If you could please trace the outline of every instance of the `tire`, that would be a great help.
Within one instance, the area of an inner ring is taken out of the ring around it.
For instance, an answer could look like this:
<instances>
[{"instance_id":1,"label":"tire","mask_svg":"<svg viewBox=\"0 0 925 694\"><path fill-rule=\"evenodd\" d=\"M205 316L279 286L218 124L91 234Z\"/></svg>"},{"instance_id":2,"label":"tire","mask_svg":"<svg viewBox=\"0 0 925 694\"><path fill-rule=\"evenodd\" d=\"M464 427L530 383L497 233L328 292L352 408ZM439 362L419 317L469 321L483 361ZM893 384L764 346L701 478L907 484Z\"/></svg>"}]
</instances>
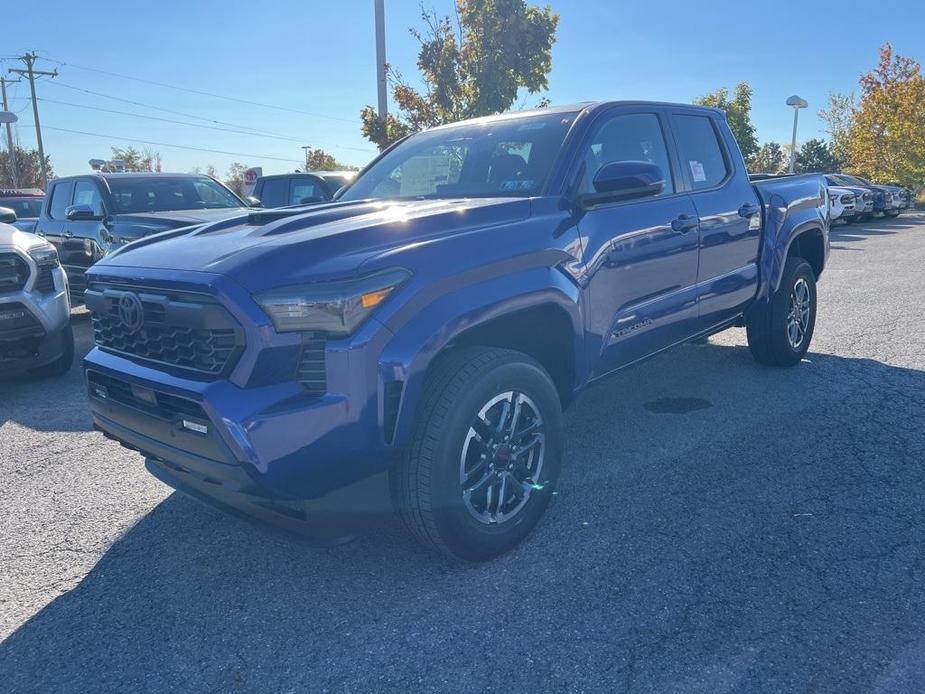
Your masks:
<instances>
[{"instance_id":1,"label":"tire","mask_svg":"<svg viewBox=\"0 0 925 694\"><path fill-rule=\"evenodd\" d=\"M815 276L811 267L803 258L789 256L785 264L780 285L768 304L751 313L746 325L748 344L753 356L759 363L771 366L788 367L799 363L808 350L813 334L815 323L817 298ZM795 329L791 320L791 311L795 305L804 307L799 313L800 318Z\"/></svg>"},{"instance_id":2,"label":"tire","mask_svg":"<svg viewBox=\"0 0 925 694\"><path fill-rule=\"evenodd\" d=\"M75 347L72 327L69 323L61 334L62 352L61 356L54 361L39 367L28 370L31 374L40 378L50 378L62 376L68 372L73 364Z\"/></svg>"},{"instance_id":3,"label":"tire","mask_svg":"<svg viewBox=\"0 0 925 694\"><path fill-rule=\"evenodd\" d=\"M470 347L439 357L425 383L414 431L402 457L390 471L390 486L393 503L410 532L419 542L456 560L475 562L492 559L519 544L538 523L550 500L560 473L563 435L562 412L557 390L543 367L527 355L507 349ZM504 430L510 432L515 411L519 420L516 430L525 434L507 443L496 427L504 415Z\"/></svg>"},{"instance_id":4,"label":"tire","mask_svg":"<svg viewBox=\"0 0 925 694\"><path fill-rule=\"evenodd\" d=\"M884 212L884 216L890 218L895 218L899 216L901 212L897 211L893 211L889 212Z\"/></svg>"}]
</instances>

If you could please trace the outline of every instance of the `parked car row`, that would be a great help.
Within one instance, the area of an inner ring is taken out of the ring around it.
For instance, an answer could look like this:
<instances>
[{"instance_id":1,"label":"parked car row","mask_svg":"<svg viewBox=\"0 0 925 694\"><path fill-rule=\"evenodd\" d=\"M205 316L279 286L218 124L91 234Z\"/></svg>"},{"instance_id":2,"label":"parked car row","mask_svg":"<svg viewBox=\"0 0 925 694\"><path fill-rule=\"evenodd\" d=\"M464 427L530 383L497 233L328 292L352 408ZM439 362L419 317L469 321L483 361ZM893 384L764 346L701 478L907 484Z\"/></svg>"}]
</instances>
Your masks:
<instances>
[{"instance_id":1,"label":"parked car row","mask_svg":"<svg viewBox=\"0 0 925 694\"><path fill-rule=\"evenodd\" d=\"M874 184L862 178L846 174L827 174L825 178L828 186L831 203L830 212L831 221L840 220L847 224L868 220L874 216L895 217L912 206L914 198L912 191L901 186L885 184Z\"/></svg>"}]
</instances>

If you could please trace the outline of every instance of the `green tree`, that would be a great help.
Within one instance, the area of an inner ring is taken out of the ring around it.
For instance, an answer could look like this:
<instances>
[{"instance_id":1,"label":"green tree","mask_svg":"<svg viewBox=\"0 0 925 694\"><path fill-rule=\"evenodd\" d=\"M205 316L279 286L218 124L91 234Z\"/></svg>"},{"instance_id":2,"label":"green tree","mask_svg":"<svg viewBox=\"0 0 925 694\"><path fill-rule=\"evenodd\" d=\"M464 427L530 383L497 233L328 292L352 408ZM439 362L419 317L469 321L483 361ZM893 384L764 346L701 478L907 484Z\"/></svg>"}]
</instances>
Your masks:
<instances>
[{"instance_id":1,"label":"green tree","mask_svg":"<svg viewBox=\"0 0 925 694\"><path fill-rule=\"evenodd\" d=\"M827 124L831 150L842 166L850 167L850 148L851 132L856 108L854 94L846 94L835 92L829 94L829 108L820 110L817 115Z\"/></svg>"},{"instance_id":2,"label":"green tree","mask_svg":"<svg viewBox=\"0 0 925 694\"><path fill-rule=\"evenodd\" d=\"M412 28L411 33L420 43L417 65L424 85L423 91L411 86L397 70L389 68L389 78L398 112L383 123L372 106L365 107L361 113L363 135L383 148L406 134L444 123L503 112L512 107L520 89L534 95L547 88L559 16L547 6L542 8L528 5L525 0L456 0L456 25L447 17L439 18L435 11L422 10L423 30Z\"/></svg>"},{"instance_id":3,"label":"green tree","mask_svg":"<svg viewBox=\"0 0 925 694\"><path fill-rule=\"evenodd\" d=\"M851 124L849 148L852 170L878 180L891 180L919 186L925 179L925 80L921 72L921 65L912 58L895 55L890 44L886 43L881 48L877 67L860 78L861 96Z\"/></svg>"},{"instance_id":4,"label":"green tree","mask_svg":"<svg viewBox=\"0 0 925 694\"><path fill-rule=\"evenodd\" d=\"M727 120L744 158L748 161L757 154L759 149L755 126L752 123L750 115L753 91L748 82L742 81L736 87L730 100L728 88L724 87L693 100L695 104L717 108L725 111Z\"/></svg>"},{"instance_id":5,"label":"green tree","mask_svg":"<svg viewBox=\"0 0 925 694\"><path fill-rule=\"evenodd\" d=\"M105 172L111 172L119 170L130 172L159 172L161 168L161 156L159 152L146 148L141 152L130 146L126 148L111 147L112 159L100 169ZM119 167L114 165L114 161L121 161L123 166Z\"/></svg>"},{"instance_id":6,"label":"green tree","mask_svg":"<svg viewBox=\"0 0 925 694\"><path fill-rule=\"evenodd\" d=\"M785 165L784 153L780 144L772 141L764 144L751 158L748 162L748 168L751 173L779 173Z\"/></svg>"},{"instance_id":7,"label":"green tree","mask_svg":"<svg viewBox=\"0 0 925 694\"><path fill-rule=\"evenodd\" d=\"M244 196L244 174L248 167L238 162L234 162L228 169L224 182L227 187L240 196Z\"/></svg>"},{"instance_id":8,"label":"green tree","mask_svg":"<svg viewBox=\"0 0 925 694\"><path fill-rule=\"evenodd\" d=\"M25 150L18 147L14 147L16 169L18 174L15 187L22 188L42 188L41 168L39 155L37 150ZM14 187L13 172L8 150L4 149L0 153L0 187ZM54 177L50 156L46 155L45 159L49 180Z\"/></svg>"},{"instance_id":9,"label":"green tree","mask_svg":"<svg viewBox=\"0 0 925 694\"><path fill-rule=\"evenodd\" d=\"M841 163L834 153L830 144L820 139L810 139L803 143L797 154L795 165L795 173L829 173L838 172L841 168Z\"/></svg>"},{"instance_id":10,"label":"green tree","mask_svg":"<svg viewBox=\"0 0 925 694\"><path fill-rule=\"evenodd\" d=\"M323 171L344 170L352 168L339 163L334 156L321 149L311 149L306 151L306 171Z\"/></svg>"}]
</instances>

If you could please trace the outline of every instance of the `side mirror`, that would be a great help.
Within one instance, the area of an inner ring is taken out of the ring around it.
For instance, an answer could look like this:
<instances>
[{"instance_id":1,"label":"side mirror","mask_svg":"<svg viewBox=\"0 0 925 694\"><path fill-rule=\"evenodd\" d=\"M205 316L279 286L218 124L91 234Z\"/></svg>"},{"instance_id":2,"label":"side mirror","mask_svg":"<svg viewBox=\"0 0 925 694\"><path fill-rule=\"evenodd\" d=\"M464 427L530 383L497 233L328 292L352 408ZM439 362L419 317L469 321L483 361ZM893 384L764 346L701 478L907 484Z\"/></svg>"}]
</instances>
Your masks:
<instances>
[{"instance_id":1,"label":"side mirror","mask_svg":"<svg viewBox=\"0 0 925 694\"><path fill-rule=\"evenodd\" d=\"M0 207L0 223L11 224L17 220L16 212L12 209L4 207Z\"/></svg>"},{"instance_id":2,"label":"side mirror","mask_svg":"<svg viewBox=\"0 0 925 694\"><path fill-rule=\"evenodd\" d=\"M84 204L71 205L65 209L65 218L71 221L98 221L103 219L103 216L95 213L91 206Z\"/></svg>"},{"instance_id":3,"label":"side mirror","mask_svg":"<svg viewBox=\"0 0 925 694\"><path fill-rule=\"evenodd\" d=\"M648 197L661 193L665 185L665 176L658 166L649 162L639 161L615 161L603 165L595 175L593 181L595 192L582 196L582 203L586 205Z\"/></svg>"},{"instance_id":4,"label":"side mirror","mask_svg":"<svg viewBox=\"0 0 925 694\"><path fill-rule=\"evenodd\" d=\"M248 206L256 208L260 208L264 206L261 201L257 198L253 196L246 196L244 199Z\"/></svg>"}]
</instances>

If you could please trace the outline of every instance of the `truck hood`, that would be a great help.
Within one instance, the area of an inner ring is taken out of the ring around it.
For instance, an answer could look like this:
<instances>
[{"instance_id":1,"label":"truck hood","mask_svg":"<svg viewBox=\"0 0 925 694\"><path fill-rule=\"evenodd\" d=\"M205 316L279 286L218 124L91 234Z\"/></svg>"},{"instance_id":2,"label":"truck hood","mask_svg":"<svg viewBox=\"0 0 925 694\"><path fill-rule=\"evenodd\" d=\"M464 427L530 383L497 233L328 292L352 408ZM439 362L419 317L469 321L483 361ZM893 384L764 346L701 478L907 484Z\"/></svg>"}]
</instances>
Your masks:
<instances>
[{"instance_id":1,"label":"truck hood","mask_svg":"<svg viewBox=\"0 0 925 694\"><path fill-rule=\"evenodd\" d=\"M530 200L521 198L482 198L451 200L372 201L323 204L299 211L285 210L253 211L246 216L205 226L192 231L179 230L145 238L126 246L98 263L96 268L104 272L107 265L131 268L134 274L143 268L206 272L225 275L252 291L355 274L363 263L385 253L390 253L390 264L401 265L401 248L438 241L442 238L512 223L530 216Z\"/></svg>"},{"instance_id":2,"label":"truck hood","mask_svg":"<svg viewBox=\"0 0 925 694\"><path fill-rule=\"evenodd\" d=\"M20 229L12 225L0 223L0 248L5 249L18 249L27 251L34 247L40 247L49 245L44 239L34 234Z\"/></svg>"},{"instance_id":3,"label":"truck hood","mask_svg":"<svg viewBox=\"0 0 925 694\"><path fill-rule=\"evenodd\" d=\"M113 219L113 231L115 236L124 236L137 238L167 230L198 224L214 222L248 214L249 208L223 208L221 209L193 210L183 210L159 212L137 213L128 213L115 215Z\"/></svg>"}]
</instances>

